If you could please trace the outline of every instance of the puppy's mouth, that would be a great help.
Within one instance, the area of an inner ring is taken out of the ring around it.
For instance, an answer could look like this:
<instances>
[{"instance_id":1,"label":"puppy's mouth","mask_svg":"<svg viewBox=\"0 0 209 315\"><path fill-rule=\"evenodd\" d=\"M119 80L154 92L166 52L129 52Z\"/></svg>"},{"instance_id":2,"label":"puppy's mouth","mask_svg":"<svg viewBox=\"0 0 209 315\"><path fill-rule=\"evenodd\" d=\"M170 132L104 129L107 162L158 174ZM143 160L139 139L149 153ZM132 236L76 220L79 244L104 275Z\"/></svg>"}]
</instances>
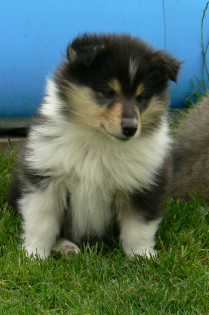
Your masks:
<instances>
[{"instance_id":1,"label":"puppy's mouth","mask_svg":"<svg viewBox=\"0 0 209 315\"><path fill-rule=\"evenodd\" d=\"M113 140L124 142L130 140L131 138L132 137L121 136L123 135L119 136L121 135L115 135L108 132L103 124L101 124L102 129L104 134L105 134L110 138Z\"/></svg>"},{"instance_id":2,"label":"puppy's mouth","mask_svg":"<svg viewBox=\"0 0 209 315\"><path fill-rule=\"evenodd\" d=\"M135 134L131 135L133 136L118 135L112 134L108 132L103 124L101 124L102 129L104 134L105 134L110 138L113 140L117 141L126 142L132 139L133 139Z\"/></svg>"},{"instance_id":3,"label":"puppy's mouth","mask_svg":"<svg viewBox=\"0 0 209 315\"><path fill-rule=\"evenodd\" d=\"M112 137L116 139L117 140L125 142L126 141L131 140L132 136L131 138L126 137L122 137L113 135L109 135Z\"/></svg>"}]
</instances>

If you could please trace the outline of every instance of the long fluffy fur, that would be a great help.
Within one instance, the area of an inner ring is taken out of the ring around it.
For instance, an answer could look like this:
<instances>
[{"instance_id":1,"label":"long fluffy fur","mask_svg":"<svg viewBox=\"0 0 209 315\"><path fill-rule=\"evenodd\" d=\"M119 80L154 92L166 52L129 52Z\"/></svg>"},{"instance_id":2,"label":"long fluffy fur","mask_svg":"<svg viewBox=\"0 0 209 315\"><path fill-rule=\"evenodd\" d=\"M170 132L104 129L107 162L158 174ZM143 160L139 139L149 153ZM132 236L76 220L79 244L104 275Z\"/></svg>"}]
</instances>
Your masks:
<instances>
[{"instance_id":1,"label":"long fluffy fur","mask_svg":"<svg viewBox=\"0 0 209 315\"><path fill-rule=\"evenodd\" d=\"M207 95L197 104L195 106L182 121L177 131L172 150L172 179L169 193L171 196L179 198L185 201L190 202L198 197L200 201L209 202L209 122L209 96Z\"/></svg>"},{"instance_id":2,"label":"long fluffy fur","mask_svg":"<svg viewBox=\"0 0 209 315\"><path fill-rule=\"evenodd\" d=\"M170 142L166 115L169 103L167 93L168 79L176 81L181 63L165 52L155 50L137 38L132 38L127 35L86 35L76 38L67 50L68 61L62 63L52 78L47 81L46 94L38 115L31 127L26 144L23 150L10 190L10 202L17 207L23 218L23 232L24 246L28 254L37 254L42 258L48 257L53 247L65 252L73 251L79 252L78 244L89 237L104 238L117 231L125 253L131 257L135 254L151 256L156 254L154 237L162 217L161 206L168 177L169 166L167 160Z\"/></svg>"}]
</instances>

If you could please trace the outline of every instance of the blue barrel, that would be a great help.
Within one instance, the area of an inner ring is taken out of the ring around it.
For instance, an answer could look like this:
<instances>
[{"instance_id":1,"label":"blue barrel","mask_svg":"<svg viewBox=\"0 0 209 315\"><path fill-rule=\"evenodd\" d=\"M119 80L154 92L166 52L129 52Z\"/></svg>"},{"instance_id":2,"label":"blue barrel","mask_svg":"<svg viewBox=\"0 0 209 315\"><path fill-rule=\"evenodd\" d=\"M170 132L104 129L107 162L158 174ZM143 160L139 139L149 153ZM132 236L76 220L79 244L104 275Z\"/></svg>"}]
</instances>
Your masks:
<instances>
[{"instance_id":1,"label":"blue barrel","mask_svg":"<svg viewBox=\"0 0 209 315\"><path fill-rule=\"evenodd\" d=\"M65 0L39 0L35 1L25 0L0 1L1 22L0 27L1 48L0 67L0 117L24 117L34 115L44 94L45 79L62 60L61 52L65 52L67 44L80 33L87 32L108 32L129 33L140 37L159 49L166 49L184 62L177 85L171 83L171 91L172 107L180 107L182 102L191 91L190 81L195 77L202 79L202 62L203 64L201 41L201 20L207 1L203 0L180 0L176 1L170 0L128 0L96 0L79 0L75 1ZM204 27L205 42L209 41L209 13L206 12Z\"/></svg>"}]
</instances>

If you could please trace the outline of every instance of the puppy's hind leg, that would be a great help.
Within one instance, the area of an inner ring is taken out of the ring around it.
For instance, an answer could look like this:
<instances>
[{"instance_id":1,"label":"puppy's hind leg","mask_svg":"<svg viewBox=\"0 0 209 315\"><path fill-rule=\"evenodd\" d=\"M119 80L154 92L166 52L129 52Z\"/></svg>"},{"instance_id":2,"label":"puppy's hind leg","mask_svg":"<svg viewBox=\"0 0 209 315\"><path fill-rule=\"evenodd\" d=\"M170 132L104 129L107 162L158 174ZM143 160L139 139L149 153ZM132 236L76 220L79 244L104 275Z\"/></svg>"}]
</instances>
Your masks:
<instances>
[{"instance_id":1,"label":"puppy's hind leg","mask_svg":"<svg viewBox=\"0 0 209 315\"><path fill-rule=\"evenodd\" d=\"M60 226L64 208L64 204L62 196L61 191L54 189L50 184L48 187L42 190L36 189L29 193L24 193L22 197L19 201L19 210L23 217L23 233L22 237L24 240L23 246L27 252L28 256L35 255L43 259L47 258L50 254L52 249L55 244L60 232Z\"/></svg>"}]
</instances>

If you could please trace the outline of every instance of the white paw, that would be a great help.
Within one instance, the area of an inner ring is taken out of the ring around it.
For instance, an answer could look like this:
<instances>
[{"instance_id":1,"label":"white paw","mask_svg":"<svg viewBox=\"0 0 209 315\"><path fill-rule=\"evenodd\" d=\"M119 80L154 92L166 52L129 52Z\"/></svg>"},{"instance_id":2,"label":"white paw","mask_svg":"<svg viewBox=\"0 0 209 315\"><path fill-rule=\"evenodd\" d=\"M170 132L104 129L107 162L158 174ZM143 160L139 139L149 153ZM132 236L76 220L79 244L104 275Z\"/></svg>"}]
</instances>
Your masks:
<instances>
[{"instance_id":1,"label":"white paw","mask_svg":"<svg viewBox=\"0 0 209 315\"><path fill-rule=\"evenodd\" d=\"M57 246L53 248L54 251L59 252L63 254L67 254L71 252L73 252L77 254L81 251L80 250L78 246L66 239L60 239L58 242Z\"/></svg>"},{"instance_id":2,"label":"white paw","mask_svg":"<svg viewBox=\"0 0 209 315\"><path fill-rule=\"evenodd\" d=\"M157 256L157 251L155 249L151 248L143 248L141 249L136 251L132 251L132 254L128 256L131 258L134 258L135 255L139 255L145 257L149 259L152 257L156 258Z\"/></svg>"},{"instance_id":3,"label":"white paw","mask_svg":"<svg viewBox=\"0 0 209 315\"><path fill-rule=\"evenodd\" d=\"M144 245L139 246L139 243L138 246L132 246L132 247L122 243L122 246L125 253L128 257L132 259L133 258L137 255L144 256L142 257L146 257L149 259L152 257L157 257L157 252L154 248L155 244L155 242L150 242L150 244L146 246Z\"/></svg>"},{"instance_id":4,"label":"white paw","mask_svg":"<svg viewBox=\"0 0 209 315\"><path fill-rule=\"evenodd\" d=\"M50 256L50 251L47 251L43 248L36 248L35 246L29 245L25 245L23 242L22 248L26 251L26 255L29 257L38 258L45 259Z\"/></svg>"}]
</instances>

